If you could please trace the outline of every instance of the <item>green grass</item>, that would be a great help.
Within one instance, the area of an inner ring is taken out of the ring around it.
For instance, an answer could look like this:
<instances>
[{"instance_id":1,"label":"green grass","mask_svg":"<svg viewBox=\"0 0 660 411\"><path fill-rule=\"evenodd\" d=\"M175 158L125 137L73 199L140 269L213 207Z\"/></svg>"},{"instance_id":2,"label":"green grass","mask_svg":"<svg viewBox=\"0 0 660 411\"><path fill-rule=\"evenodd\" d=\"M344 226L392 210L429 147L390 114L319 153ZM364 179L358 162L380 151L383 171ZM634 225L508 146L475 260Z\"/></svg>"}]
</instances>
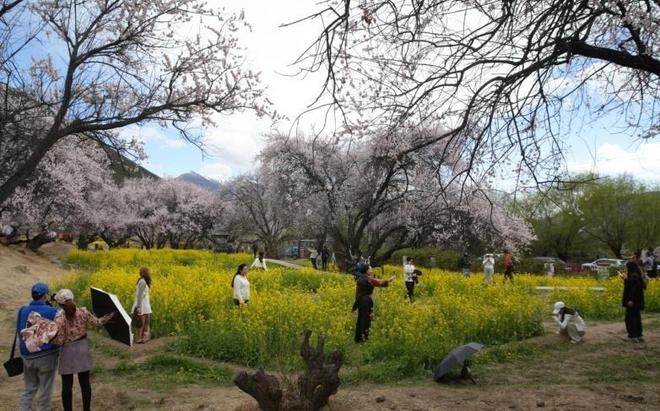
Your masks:
<instances>
[{"instance_id":1,"label":"green grass","mask_svg":"<svg viewBox=\"0 0 660 411\"><path fill-rule=\"evenodd\" d=\"M181 385L232 385L233 372L227 367L206 364L177 356L166 354L156 354L143 363L139 364L128 360L121 360L114 369L106 370L95 370L107 378L120 377L126 384L139 383L141 387L152 389L156 391L166 391Z\"/></svg>"},{"instance_id":2,"label":"green grass","mask_svg":"<svg viewBox=\"0 0 660 411\"><path fill-rule=\"evenodd\" d=\"M586 374L588 381L596 383L615 383L638 382L644 383L648 382L657 381L660 371L660 351L647 348L641 349L637 352L632 353L628 352L603 356L599 360Z\"/></svg>"}]
</instances>

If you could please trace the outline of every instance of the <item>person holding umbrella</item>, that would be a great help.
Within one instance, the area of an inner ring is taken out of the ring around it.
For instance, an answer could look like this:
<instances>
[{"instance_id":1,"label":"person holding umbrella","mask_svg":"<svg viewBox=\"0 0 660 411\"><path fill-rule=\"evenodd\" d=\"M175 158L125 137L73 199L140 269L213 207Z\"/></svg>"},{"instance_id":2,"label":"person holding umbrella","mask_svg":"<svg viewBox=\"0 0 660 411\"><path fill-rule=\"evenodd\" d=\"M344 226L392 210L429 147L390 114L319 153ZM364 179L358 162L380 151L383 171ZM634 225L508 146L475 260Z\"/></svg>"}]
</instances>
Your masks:
<instances>
[{"instance_id":1,"label":"person holding umbrella","mask_svg":"<svg viewBox=\"0 0 660 411\"><path fill-rule=\"evenodd\" d=\"M372 269L370 265L363 265L360 270L360 274L357 279L356 284L356 299L353 306L353 311L358 310L355 338L355 342L364 342L368 340L369 333L373 312L373 291L375 287L388 287L390 282L394 279L394 275L387 280L380 280L373 277Z\"/></svg>"},{"instance_id":2,"label":"person holding umbrella","mask_svg":"<svg viewBox=\"0 0 660 411\"><path fill-rule=\"evenodd\" d=\"M149 268L145 267L141 267L139 273L140 278L138 280L136 286L135 296L133 305L131 309L131 314L137 310L137 315L139 319L138 324L137 336L135 342L138 343L145 343L150 340L150 317L152 313L150 302L150 296L151 278Z\"/></svg>"},{"instance_id":3,"label":"person holding umbrella","mask_svg":"<svg viewBox=\"0 0 660 411\"><path fill-rule=\"evenodd\" d=\"M64 411L72 411L72 399L73 375L78 373L78 380L81 388L83 411L91 410L91 403L92 391L89 377L92 366L92 360L87 335L87 331L90 326L101 326L109 322L114 317L114 312L98 318L83 307L77 307L74 301L74 295L70 289L62 289L55 294L55 299L63 311L58 313L55 319L59 331L53 341L56 345L61 345L59 367L59 372L62 378L62 402Z\"/></svg>"}]
</instances>

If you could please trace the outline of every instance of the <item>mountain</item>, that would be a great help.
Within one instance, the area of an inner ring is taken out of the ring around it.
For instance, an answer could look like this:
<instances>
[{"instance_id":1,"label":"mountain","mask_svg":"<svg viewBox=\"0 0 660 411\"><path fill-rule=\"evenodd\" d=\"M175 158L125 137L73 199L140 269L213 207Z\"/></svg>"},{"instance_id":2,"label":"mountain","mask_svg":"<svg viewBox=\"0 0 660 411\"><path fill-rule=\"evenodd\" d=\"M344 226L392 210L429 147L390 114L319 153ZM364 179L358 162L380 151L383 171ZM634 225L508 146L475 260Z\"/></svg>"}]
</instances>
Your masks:
<instances>
[{"instance_id":1,"label":"mountain","mask_svg":"<svg viewBox=\"0 0 660 411\"><path fill-rule=\"evenodd\" d=\"M218 181L211 179L205 177L197 173L191 171L187 173L180 175L177 179L187 182L210 191L215 192L219 191L221 185Z\"/></svg>"},{"instance_id":2,"label":"mountain","mask_svg":"<svg viewBox=\"0 0 660 411\"><path fill-rule=\"evenodd\" d=\"M106 144L101 144L101 146L110 160L114 181L119 184L128 178L143 178L147 177L155 179L159 179L160 177L143 167L126 157L120 154L113 148Z\"/></svg>"}]
</instances>

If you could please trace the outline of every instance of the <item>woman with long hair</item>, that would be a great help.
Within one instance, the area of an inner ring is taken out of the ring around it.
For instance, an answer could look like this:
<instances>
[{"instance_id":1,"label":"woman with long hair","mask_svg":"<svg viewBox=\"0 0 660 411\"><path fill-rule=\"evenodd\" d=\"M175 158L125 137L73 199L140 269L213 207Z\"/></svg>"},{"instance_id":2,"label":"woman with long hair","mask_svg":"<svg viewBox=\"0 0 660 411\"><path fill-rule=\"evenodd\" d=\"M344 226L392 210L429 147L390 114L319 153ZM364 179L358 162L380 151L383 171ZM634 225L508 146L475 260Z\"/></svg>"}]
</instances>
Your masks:
<instances>
[{"instance_id":1,"label":"woman with long hair","mask_svg":"<svg viewBox=\"0 0 660 411\"><path fill-rule=\"evenodd\" d=\"M130 312L135 312L137 309L137 315L139 319L138 324L137 335L135 341L137 343L145 343L150 340L150 317L152 313L150 302L150 290L152 282L149 267L141 267L139 271L139 278L136 284L136 288L134 302Z\"/></svg>"},{"instance_id":2,"label":"woman with long hair","mask_svg":"<svg viewBox=\"0 0 660 411\"><path fill-rule=\"evenodd\" d=\"M231 283L231 287L233 288L233 300L235 305L240 307L242 305L249 303L250 295L250 284L247 277L248 268L246 264L240 264L237 269L237 271L234 276Z\"/></svg>"},{"instance_id":3,"label":"woman with long hair","mask_svg":"<svg viewBox=\"0 0 660 411\"><path fill-rule=\"evenodd\" d=\"M72 411L72 399L73 375L78 373L78 380L81 388L83 411L91 410L91 399L92 393L90 381L90 371L92 367L92 360L87 335L87 331L90 326L100 326L106 324L114 316L114 312L100 318L96 317L85 308L75 306L73 292L68 289L61 289L55 296L55 300L63 310L55 319L58 329L58 333L52 342L60 346L59 373L62 379L62 402L64 411Z\"/></svg>"}]
</instances>

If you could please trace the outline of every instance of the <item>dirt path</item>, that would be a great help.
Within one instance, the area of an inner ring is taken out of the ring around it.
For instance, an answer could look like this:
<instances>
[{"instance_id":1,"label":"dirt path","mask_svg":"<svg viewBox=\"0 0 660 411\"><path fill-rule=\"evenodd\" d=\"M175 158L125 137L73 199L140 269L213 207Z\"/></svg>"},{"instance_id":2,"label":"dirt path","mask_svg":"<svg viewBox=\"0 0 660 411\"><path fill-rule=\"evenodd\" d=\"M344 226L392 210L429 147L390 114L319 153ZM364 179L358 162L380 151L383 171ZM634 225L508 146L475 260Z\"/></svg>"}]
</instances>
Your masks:
<instances>
[{"instance_id":1,"label":"dirt path","mask_svg":"<svg viewBox=\"0 0 660 411\"><path fill-rule=\"evenodd\" d=\"M405 382L399 385L363 385L344 387L332 398L329 411L369 410L526 410L537 409L572 410L660 410L660 316L644 316L646 344L623 343L620 338L624 333L623 323L590 324L585 342L577 345L561 343L548 325L548 334L518 343L492 348L502 351L511 350L512 360L474 366L478 385L453 384L439 385L429 380ZM253 399L232 386L185 385L172 389L144 389L141 385L122 382L121 377L105 378L97 377L93 383L95 410L243 410L257 410ZM44 248L43 255L0 247L0 331L0 356L7 358L16 309L30 300L29 287L38 280L50 282L66 272L54 263L67 250L58 245ZM98 346L93 350L95 361L111 373L122 360L140 364L165 349L171 338L162 338L129 350L99 335L92 336ZM23 384L21 378L9 379L3 372L0 376L0 410L15 410ZM54 390L53 410L61 410L58 379ZM74 387L74 400L79 401L77 387ZM108 355L112 352L120 352L119 357Z\"/></svg>"}]
</instances>

